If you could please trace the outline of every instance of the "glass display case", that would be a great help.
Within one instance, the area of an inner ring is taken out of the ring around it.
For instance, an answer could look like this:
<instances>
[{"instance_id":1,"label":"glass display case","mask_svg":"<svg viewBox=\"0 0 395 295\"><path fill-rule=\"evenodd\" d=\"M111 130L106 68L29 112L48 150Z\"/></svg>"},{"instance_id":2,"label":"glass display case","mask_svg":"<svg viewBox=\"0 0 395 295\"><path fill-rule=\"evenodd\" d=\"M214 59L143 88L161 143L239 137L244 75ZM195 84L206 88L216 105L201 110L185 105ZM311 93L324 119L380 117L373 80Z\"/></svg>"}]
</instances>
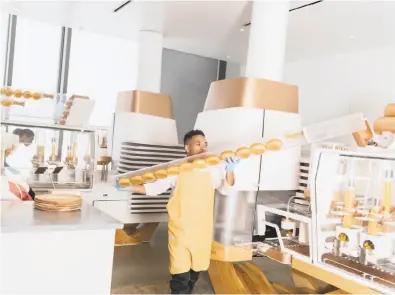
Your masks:
<instances>
[{"instance_id":1,"label":"glass display case","mask_svg":"<svg viewBox=\"0 0 395 295\"><path fill-rule=\"evenodd\" d=\"M395 293L395 196L394 187L395 153L360 153L348 151L326 151L321 149L311 156L311 191L313 236L313 261L320 266L383 293Z\"/></svg>"},{"instance_id":2,"label":"glass display case","mask_svg":"<svg viewBox=\"0 0 395 295\"><path fill-rule=\"evenodd\" d=\"M3 138L15 137L16 143L11 152L5 149L6 142L2 140L1 153L2 151L1 170L2 174L10 175L15 174L22 174L27 180L31 188L37 192L41 192L56 189L88 189L92 188L95 156L95 134L94 130L86 129L75 127L44 124L35 124L22 122L4 121L1 124L1 132Z\"/></svg>"}]
</instances>

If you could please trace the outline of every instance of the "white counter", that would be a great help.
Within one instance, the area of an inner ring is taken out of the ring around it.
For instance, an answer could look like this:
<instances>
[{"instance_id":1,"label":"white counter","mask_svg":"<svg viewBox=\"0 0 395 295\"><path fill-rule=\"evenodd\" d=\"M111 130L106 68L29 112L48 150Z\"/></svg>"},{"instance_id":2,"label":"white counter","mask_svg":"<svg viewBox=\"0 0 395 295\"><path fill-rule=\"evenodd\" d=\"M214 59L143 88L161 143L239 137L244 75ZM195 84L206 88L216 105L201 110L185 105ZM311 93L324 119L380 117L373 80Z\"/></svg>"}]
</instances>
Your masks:
<instances>
[{"instance_id":1,"label":"white counter","mask_svg":"<svg viewBox=\"0 0 395 295\"><path fill-rule=\"evenodd\" d=\"M123 224L88 204L84 204L82 211L55 213L39 211L33 208L33 202L20 202L2 201L0 204L1 208L0 293L5 294L17 293L54 294L59 293L78 294L110 294L114 248L115 230L123 227Z\"/></svg>"},{"instance_id":2,"label":"white counter","mask_svg":"<svg viewBox=\"0 0 395 295\"><path fill-rule=\"evenodd\" d=\"M34 209L33 201L18 202L6 201L2 201L0 205L1 207L1 233L17 233L26 232L49 231L76 230L90 230L113 229L123 228L123 224L101 211L86 203L84 203L81 211L67 212L47 212Z\"/></svg>"}]
</instances>

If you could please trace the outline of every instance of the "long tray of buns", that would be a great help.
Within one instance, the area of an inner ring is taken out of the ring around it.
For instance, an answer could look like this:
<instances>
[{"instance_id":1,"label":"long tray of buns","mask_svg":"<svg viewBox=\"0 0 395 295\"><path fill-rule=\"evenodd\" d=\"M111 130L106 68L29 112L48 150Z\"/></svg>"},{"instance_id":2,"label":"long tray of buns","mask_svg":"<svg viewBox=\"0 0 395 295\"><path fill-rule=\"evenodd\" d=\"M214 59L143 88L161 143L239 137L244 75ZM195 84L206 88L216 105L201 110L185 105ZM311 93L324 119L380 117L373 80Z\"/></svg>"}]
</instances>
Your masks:
<instances>
[{"instance_id":1,"label":"long tray of buns","mask_svg":"<svg viewBox=\"0 0 395 295\"><path fill-rule=\"evenodd\" d=\"M215 151L209 153L205 153L148 167L117 175L117 182L122 187L142 184L177 175L181 172L190 171L194 169L203 169L209 166L214 166L219 164L229 157L236 156L242 159L246 159L252 156L261 156L267 151L272 152L309 143L317 142L363 130L366 129L365 121L362 113L357 113L326 121L310 125L301 129L295 130L284 134L268 141L263 138L250 139L245 139L244 144L236 148L234 143L223 144L222 147L217 147ZM128 168L124 162L122 172Z\"/></svg>"}]
</instances>

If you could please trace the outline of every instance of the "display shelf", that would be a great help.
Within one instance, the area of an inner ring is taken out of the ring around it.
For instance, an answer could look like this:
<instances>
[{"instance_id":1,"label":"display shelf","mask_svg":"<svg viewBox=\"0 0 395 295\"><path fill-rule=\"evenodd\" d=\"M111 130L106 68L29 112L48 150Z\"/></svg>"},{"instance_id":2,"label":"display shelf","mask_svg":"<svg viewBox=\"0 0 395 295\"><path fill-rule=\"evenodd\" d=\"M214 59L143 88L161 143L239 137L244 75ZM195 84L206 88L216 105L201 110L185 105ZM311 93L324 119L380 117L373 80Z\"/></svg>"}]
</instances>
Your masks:
<instances>
[{"instance_id":1,"label":"display shelf","mask_svg":"<svg viewBox=\"0 0 395 295\"><path fill-rule=\"evenodd\" d=\"M380 292L389 293L395 292L395 228L391 225L395 219L395 192L394 188L395 154L369 153L363 153L348 151L331 151L317 150L311 167L312 183L312 197L311 202L312 206L313 246L314 250L313 263L322 267L327 267L333 272L345 277L351 277L356 282Z\"/></svg>"}]
</instances>

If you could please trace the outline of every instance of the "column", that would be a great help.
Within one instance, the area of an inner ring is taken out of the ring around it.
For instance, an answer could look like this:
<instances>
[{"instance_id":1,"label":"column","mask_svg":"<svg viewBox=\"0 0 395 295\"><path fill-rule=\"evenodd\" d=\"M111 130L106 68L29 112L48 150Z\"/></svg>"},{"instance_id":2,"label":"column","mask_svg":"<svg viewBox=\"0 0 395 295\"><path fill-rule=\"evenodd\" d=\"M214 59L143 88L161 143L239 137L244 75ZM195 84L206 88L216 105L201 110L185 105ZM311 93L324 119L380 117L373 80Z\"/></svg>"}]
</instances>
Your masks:
<instances>
[{"instance_id":1,"label":"column","mask_svg":"<svg viewBox=\"0 0 395 295\"><path fill-rule=\"evenodd\" d=\"M246 77L261 78L277 81L283 81L283 72L287 33L288 19L290 1L280 0L267 2L265 1L254 1L252 14L246 70Z\"/></svg>"},{"instance_id":2,"label":"column","mask_svg":"<svg viewBox=\"0 0 395 295\"><path fill-rule=\"evenodd\" d=\"M138 90L147 91L156 93L160 93L161 81L162 58L163 42L163 34L158 32L152 31L140 31L139 36L139 45L138 68L136 88Z\"/></svg>"},{"instance_id":3,"label":"column","mask_svg":"<svg viewBox=\"0 0 395 295\"><path fill-rule=\"evenodd\" d=\"M253 8L251 22L248 52L245 73L245 77L260 78L281 82L283 79L284 63L286 44L288 21L288 17L290 5L290 1L283 0L269 1L271 2L258 0L253 2ZM266 227L263 222L265 219L265 212L256 212L255 221L254 235L262 236L265 235Z\"/></svg>"}]
</instances>

